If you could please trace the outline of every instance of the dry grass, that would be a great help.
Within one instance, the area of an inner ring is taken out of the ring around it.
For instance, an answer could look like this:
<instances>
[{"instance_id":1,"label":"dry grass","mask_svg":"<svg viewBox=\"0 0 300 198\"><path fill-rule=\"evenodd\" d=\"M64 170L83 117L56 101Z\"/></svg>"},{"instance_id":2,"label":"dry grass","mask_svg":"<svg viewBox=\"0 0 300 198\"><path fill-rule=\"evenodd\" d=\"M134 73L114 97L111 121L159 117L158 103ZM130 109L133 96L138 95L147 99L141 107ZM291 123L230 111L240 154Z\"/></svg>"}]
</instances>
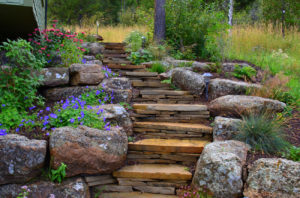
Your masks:
<instances>
[{"instance_id":1,"label":"dry grass","mask_svg":"<svg viewBox=\"0 0 300 198\"><path fill-rule=\"evenodd\" d=\"M104 42L123 42L127 35L129 35L130 32L135 31L139 31L145 33L149 30L144 26L135 26L127 27L129 26L124 26L118 25L120 26L100 26L98 31L100 36L101 35L104 39ZM66 27L66 29L70 29L75 31L78 32L85 32L89 34L96 34L96 27L90 27L92 26L86 27L82 27L77 26L73 27Z\"/></svg>"}]
</instances>

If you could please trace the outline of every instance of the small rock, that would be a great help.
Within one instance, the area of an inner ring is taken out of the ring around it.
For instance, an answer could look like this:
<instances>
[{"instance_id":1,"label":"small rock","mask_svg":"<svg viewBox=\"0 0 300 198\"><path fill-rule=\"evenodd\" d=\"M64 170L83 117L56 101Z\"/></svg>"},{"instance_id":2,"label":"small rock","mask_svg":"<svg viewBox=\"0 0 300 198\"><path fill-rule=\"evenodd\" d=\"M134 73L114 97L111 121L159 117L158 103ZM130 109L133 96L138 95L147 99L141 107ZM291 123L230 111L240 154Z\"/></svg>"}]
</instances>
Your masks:
<instances>
[{"instance_id":1,"label":"small rock","mask_svg":"<svg viewBox=\"0 0 300 198\"><path fill-rule=\"evenodd\" d=\"M127 102L128 104L131 100L132 96L132 88L130 80L128 78L118 77L116 78L112 78L104 79L102 82L100 86L107 94L110 94L114 97L113 102L114 103Z\"/></svg>"},{"instance_id":2,"label":"small rock","mask_svg":"<svg viewBox=\"0 0 300 198\"><path fill-rule=\"evenodd\" d=\"M38 198L47 198L51 197L51 194L55 196L55 198L90 198L90 195L88 187L85 183L81 178L71 178L73 179L68 179L60 184L51 182L49 181L40 181L29 184L26 184L27 188L31 191L30 192L27 197ZM13 184L9 184L7 185L0 186L0 197L3 198L17 197L22 191L21 187L24 185Z\"/></svg>"},{"instance_id":3,"label":"small rock","mask_svg":"<svg viewBox=\"0 0 300 198\"><path fill-rule=\"evenodd\" d=\"M212 115L215 116L219 115L222 116L232 116L239 117L242 115L256 114L260 113L265 112L271 113L282 112L286 106L286 104L279 101L260 97L254 96L232 95L226 95L228 96L223 96L214 100L210 102L209 109Z\"/></svg>"},{"instance_id":4,"label":"small rock","mask_svg":"<svg viewBox=\"0 0 300 198\"><path fill-rule=\"evenodd\" d=\"M71 85L98 85L104 78L105 77L103 73L102 72L102 68L100 65L92 64L72 64L70 67L71 81Z\"/></svg>"},{"instance_id":5,"label":"small rock","mask_svg":"<svg viewBox=\"0 0 300 198\"><path fill-rule=\"evenodd\" d=\"M172 83L177 87L183 90L185 90L189 91L194 94L198 95L202 95L203 92L205 87L204 77L201 75L191 71L180 69L182 70L177 70L172 73Z\"/></svg>"},{"instance_id":6,"label":"small rock","mask_svg":"<svg viewBox=\"0 0 300 198\"><path fill-rule=\"evenodd\" d=\"M5 136L0 136L0 154L1 158L0 163L0 184L15 183L19 183L26 182L42 173L42 169L44 165L46 157L47 143L45 140L30 140L24 136L17 135L13 134L9 134Z\"/></svg>"},{"instance_id":7,"label":"small rock","mask_svg":"<svg viewBox=\"0 0 300 198\"><path fill-rule=\"evenodd\" d=\"M235 134L236 135L238 133L240 124L242 123L242 120L238 119L228 118L217 116L214 121L213 126L213 141L220 141L231 140Z\"/></svg>"},{"instance_id":8,"label":"small rock","mask_svg":"<svg viewBox=\"0 0 300 198\"><path fill-rule=\"evenodd\" d=\"M300 198L300 162L296 162L284 159L276 158L262 158L254 162L254 163L249 169L249 175L247 181L245 185L244 196L251 198Z\"/></svg>"},{"instance_id":9,"label":"small rock","mask_svg":"<svg viewBox=\"0 0 300 198\"><path fill-rule=\"evenodd\" d=\"M84 43L83 42L82 47L88 49L90 55L96 56L98 54L103 54L105 48L104 47L101 43Z\"/></svg>"},{"instance_id":10,"label":"small rock","mask_svg":"<svg viewBox=\"0 0 300 198\"><path fill-rule=\"evenodd\" d=\"M42 83L43 86L47 86L51 87L58 86L67 85L69 82L69 72L68 68L62 67L52 67L48 68L44 68L39 72L40 74L38 75L42 75L44 76L44 80Z\"/></svg>"},{"instance_id":11,"label":"small rock","mask_svg":"<svg viewBox=\"0 0 300 198\"><path fill-rule=\"evenodd\" d=\"M122 166L126 158L128 142L126 134L121 127L112 127L110 131L94 129L84 126L79 126L78 128L66 127L58 128L50 135L50 151L52 162L52 167L56 169L64 162L67 166L67 177L69 177L81 174L97 174L110 173Z\"/></svg>"},{"instance_id":12,"label":"small rock","mask_svg":"<svg viewBox=\"0 0 300 198\"><path fill-rule=\"evenodd\" d=\"M248 83L244 82L228 80L229 79L223 79L215 78L217 79L212 79L209 84L209 97L210 99L214 99L222 96L229 95L242 95L246 94L247 91L253 89L260 89L261 87L261 85Z\"/></svg>"},{"instance_id":13,"label":"small rock","mask_svg":"<svg viewBox=\"0 0 300 198\"><path fill-rule=\"evenodd\" d=\"M47 100L52 101L57 101L68 98L70 96L78 97L80 95L86 92L93 90L97 90L99 88L96 86L89 86L88 88L85 86L76 86L72 87L68 87L54 88L49 88L44 90L43 93L44 96Z\"/></svg>"},{"instance_id":14,"label":"small rock","mask_svg":"<svg viewBox=\"0 0 300 198\"><path fill-rule=\"evenodd\" d=\"M214 142L206 145L197 163L196 170L193 179L193 185L196 187L204 187L208 189L216 198L231 198L240 197L242 193L243 186L242 169L246 162L247 153L249 148L246 144L238 141L228 140L230 141L226 141Z\"/></svg>"}]
</instances>

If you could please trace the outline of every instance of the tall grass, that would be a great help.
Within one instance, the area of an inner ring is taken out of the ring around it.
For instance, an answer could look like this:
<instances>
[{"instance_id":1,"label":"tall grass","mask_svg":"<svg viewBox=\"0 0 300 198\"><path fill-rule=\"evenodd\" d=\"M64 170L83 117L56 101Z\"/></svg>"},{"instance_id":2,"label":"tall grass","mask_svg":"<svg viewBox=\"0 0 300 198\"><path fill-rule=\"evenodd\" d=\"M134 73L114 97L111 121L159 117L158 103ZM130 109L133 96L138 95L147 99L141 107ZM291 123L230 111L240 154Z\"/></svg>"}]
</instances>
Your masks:
<instances>
[{"instance_id":1,"label":"tall grass","mask_svg":"<svg viewBox=\"0 0 300 198\"><path fill-rule=\"evenodd\" d=\"M104 38L104 42L123 42L128 35L133 31L139 31L143 33L145 33L148 31L147 27L143 26L126 26L120 25L118 26L100 26L98 30L98 34L102 36ZM97 30L96 29L96 25L95 27L91 26L79 27L81 26L72 26L74 27L69 26L64 28L69 29L78 32L85 32L89 34L96 34Z\"/></svg>"},{"instance_id":2,"label":"tall grass","mask_svg":"<svg viewBox=\"0 0 300 198\"><path fill-rule=\"evenodd\" d=\"M296 98L300 99L300 32L297 31L297 28L286 30L286 34L284 38L282 37L280 28L275 28L270 25L266 26L257 24L258 25L251 25L235 26L231 31L231 37L229 40L230 44L227 53L227 59L235 59L248 61L254 64L270 71L271 73L276 74L282 72L290 78L290 80L288 84L291 89L291 94Z\"/></svg>"}]
</instances>

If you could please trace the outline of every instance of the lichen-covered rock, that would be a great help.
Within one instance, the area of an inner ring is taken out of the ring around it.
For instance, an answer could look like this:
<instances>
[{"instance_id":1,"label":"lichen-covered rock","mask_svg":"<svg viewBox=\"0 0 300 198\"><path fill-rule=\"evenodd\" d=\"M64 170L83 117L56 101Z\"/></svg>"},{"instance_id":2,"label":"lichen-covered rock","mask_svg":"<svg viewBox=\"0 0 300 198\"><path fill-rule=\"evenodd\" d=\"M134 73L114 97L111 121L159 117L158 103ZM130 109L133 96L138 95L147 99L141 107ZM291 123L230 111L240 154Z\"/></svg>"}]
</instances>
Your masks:
<instances>
[{"instance_id":1,"label":"lichen-covered rock","mask_svg":"<svg viewBox=\"0 0 300 198\"><path fill-rule=\"evenodd\" d=\"M52 67L48 68L43 68L39 73L39 74L44 76L44 79L42 83L43 86L51 86L49 87L58 86L67 85L69 82L69 72L68 68L60 67Z\"/></svg>"},{"instance_id":2,"label":"lichen-covered rock","mask_svg":"<svg viewBox=\"0 0 300 198\"><path fill-rule=\"evenodd\" d=\"M93 107L93 109L97 111L102 110L103 110L103 112L101 116L103 117L112 124L115 124L123 128L126 133L128 136L132 135L132 131L133 127L132 121L131 121L129 113L126 111L124 107L118 104L108 104L106 105L102 105L98 107Z\"/></svg>"},{"instance_id":3,"label":"lichen-covered rock","mask_svg":"<svg viewBox=\"0 0 300 198\"><path fill-rule=\"evenodd\" d=\"M246 162L247 152L249 148L246 144L236 141L231 140L227 141L223 141L215 142L206 145L198 161L193 179L193 185L196 187L206 187L215 197L220 198L231 198L240 197L242 193L243 183L242 173L243 167Z\"/></svg>"},{"instance_id":4,"label":"lichen-covered rock","mask_svg":"<svg viewBox=\"0 0 300 198\"><path fill-rule=\"evenodd\" d=\"M112 95L113 97L113 103L128 102L128 104L131 100L132 98L132 88L130 80L127 78L122 77L118 77L116 78L112 78L104 79L101 84L100 87L108 94Z\"/></svg>"},{"instance_id":5,"label":"lichen-covered rock","mask_svg":"<svg viewBox=\"0 0 300 198\"><path fill-rule=\"evenodd\" d=\"M73 179L68 179L60 184L51 182L49 181L40 181L25 185L30 191L30 192L27 197L38 198L53 198L51 197L60 198L90 198L90 195L88 187L84 181L80 178L71 178ZM10 198L17 197L22 191L22 186L24 185L16 184L9 184L1 186L0 187L0 197L3 198Z\"/></svg>"},{"instance_id":6,"label":"lichen-covered rock","mask_svg":"<svg viewBox=\"0 0 300 198\"><path fill-rule=\"evenodd\" d=\"M205 87L204 77L201 75L191 71L180 69L182 70L175 70L172 74L172 83L177 87L183 90L185 90L189 91L194 94L198 95L202 95L203 91L204 91Z\"/></svg>"},{"instance_id":7,"label":"lichen-covered rock","mask_svg":"<svg viewBox=\"0 0 300 198\"><path fill-rule=\"evenodd\" d=\"M90 55L96 56L98 54L103 54L105 48L104 47L101 43L97 43L97 42L95 43L84 43L83 42L82 47L88 49Z\"/></svg>"},{"instance_id":8,"label":"lichen-covered rock","mask_svg":"<svg viewBox=\"0 0 300 198\"><path fill-rule=\"evenodd\" d=\"M227 118L219 116L216 116L213 125L213 141L220 141L231 140L235 134L236 135L238 133L240 124L242 123L242 120L239 119Z\"/></svg>"},{"instance_id":9,"label":"lichen-covered rock","mask_svg":"<svg viewBox=\"0 0 300 198\"><path fill-rule=\"evenodd\" d=\"M217 79L212 79L209 84L209 97L210 99L214 99L222 96L229 95L244 95L249 90L257 89L261 88L261 85L243 82L230 80L226 79L222 79L216 78Z\"/></svg>"},{"instance_id":10,"label":"lichen-covered rock","mask_svg":"<svg viewBox=\"0 0 300 198\"><path fill-rule=\"evenodd\" d=\"M65 87L49 88L44 90L43 93L44 96L47 100L52 101L57 101L68 98L70 96L78 97L80 95L84 93L89 91L98 89L98 87L96 86L76 86L72 87Z\"/></svg>"},{"instance_id":11,"label":"lichen-covered rock","mask_svg":"<svg viewBox=\"0 0 300 198\"><path fill-rule=\"evenodd\" d=\"M274 113L278 112L282 112L286 106L286 104L282 102L275 100L260 97L254 96L232 95L226 95L228 96L223 96L216 99L210 102L209 109L212 115L215 116L219 115L220 116L231 116L240 117L241 115L256 114L263 112Z\"/></svg>"},{"instance_id":12,"label":"lichen-covered rock","mask_svg":"<svg viewBox=\"0 0 300 198\"><path fill-rule=\"evenodd\" d=\"M300 162L296 162L284 159L277 158L269 159L263 158L254 162L254 163L249 169L249 173L245 187L244 196L251 198L300 198Z\"/></svg>"},{"instance_id":13,"label":"lichen-covered rock","mask_svg":"<svg viewBox=\"0 0 300 198\"><path fill-rule=\"evenodd\" d=\"M0 184L15 183L20 183L28 181L33 178L41 174L45 161L46 157L47 143L45 140L30 140L24 136L17 135L13 134L9 134L5 136L0 136L0 157L1 155L0 164Z\"/></svg>"},{"instance_id":14,"label":"lichen-covered rock","mask_svg":"<svg viewBox=\"0 0 300 198\"><path fill-rule=\"evenodd\" d=\"M58 128L50 135L50 151L52 162L52 167L57 168L64 162L67 166L67 177L82 174L95 174L110 173L122 166L126 158L128 142L126 134L121 127L112 127L110 131L94 129L84 126L79 126L78 128L66 127Z\"/></svg>"},{"instance_id":15,"label":"lichen-covered rock","mask_svg":"<svg viewBox=\"0 0 300 198\"><path fill-rule=\"evenodd\" d=\"M104 78L105 77L102 71L102 66L94 64L72 64L70 67L71 81L71 85L98 85Z\"/></svg>"}]
</instances>

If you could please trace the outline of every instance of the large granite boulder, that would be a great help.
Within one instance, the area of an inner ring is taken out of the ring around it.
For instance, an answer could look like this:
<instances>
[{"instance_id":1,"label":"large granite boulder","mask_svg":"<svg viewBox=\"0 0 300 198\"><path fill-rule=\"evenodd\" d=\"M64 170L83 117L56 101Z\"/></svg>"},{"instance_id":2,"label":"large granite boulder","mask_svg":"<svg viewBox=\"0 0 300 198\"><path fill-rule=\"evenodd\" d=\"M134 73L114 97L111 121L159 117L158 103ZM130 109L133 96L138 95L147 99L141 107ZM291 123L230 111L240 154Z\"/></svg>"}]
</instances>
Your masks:
<instances>
[{"instance_id":1,"label":"large granite boulder","mask_svg":"<svg viewBox=\"0 0 300 198\"><path fill-rule=\"evenodd\" d=\"M220 116L216 116L213 125L213 141L222 141L229 140L233 139L233 136L237 134L239 130L240 125L242 124L242 120L238 119L222 117Z\"/></svg>"},{"instance_id":2,"label":"large granite boulder","mask_svg":"<svg viewBox=\"0 0 300 198\"><path fill-rule=\"evenodd\" d=\"M39 75L43 75L44 77L44 79L42 83L43 86L47 86L51 87L58 86L67 85L69 82L69 69L64 67L52 67L48 68L43 68L39 73Z\"/></svg>"},{"instance_id":3,"label":"large granite boulder","mask_svg":"<svg viewBox=\"0 0 300 198\"><path fill-rule=\"evenodd\" d=\"M255 114L266 112L271 113L282 112L286 106L286 104L282 102L275 100L260 97L254 96L232 95L226 95L228 96L223 96L214 100L210 102L209 109L212 115L215 116L219 115L222 116L232 116L239 117L242 115L247 115L252 113Z\"/></svg>"},{"instance_id":4,"label":"large granite boulder","mask_svg":"<svg viewBox=\"0 0 300 198\"><path fill-rule=\"evenodd\" d=\"M175 70L172 74L172 83L177 87L183 90L185 90L189 91L194 94L198 95L202 95L203 91L204 91L205 87L204 77L201 75L191 71L180 69L182 70Z\"/></svg>"},{"instance_id":5,"label":"large granite boulder","mask_svg":"<svg viewBox=\"0 0 300 198\"><path fill-rule=\"evenodd\" d=\"M265 157L254 162L254 164L249 168L249 172L246 184L245 185L244 196L251 198L300 198L300 162L296 162L284 159L277 158L273 158L266 159Z\"/></svg>"},{"instance_id":6,"label":"large granite boulder","mask_svg":"<svg viewBox=\"0 0 300 198\"><path fill-rule=\"evenodd\" d=\"M28 197L37 198L90 198L89 188L88 187L84 181L80 178L71 178L73 179L68 179L60 184L51 182L49 181L40 181L29 184L23 187L27 188L27 189L31 191L29 192ZM0 187L0 197L3 198L10 198L17 197L22 191L22 186L24 185L14 184L9 184L1 186Z\"/></svg>"},{"instance_id":7,"label":"large granite boulder","mask_svg":"<svg viewBox=\"0 0 300 198\"><path fill-rule=\"evenodd\" d=\"M127 78L122 77L118 77L116 78L110 78L104 79L100 85L101 88L108 94L112 95L113 97L113 103L128 102L128 103L131 101L132 97L132 88L130 80Z\"/></svg>"},{"instance_id":8,"label":"large granite boulder","mask_svg":"<svg viewBox=\"0 0 300 198\"><path fill-rule=\"evenodd\" d=\"M129 113L126 111L124 107L118 104L106 104L108 105L104 105L93 107L92 108L98 112L99 110L103 112L101 116L103 117L112 124L115 125L122 127L128 136L132 135L132 131L133 127L132 121L131 121Z\"/></svg>"},{"instance_id":9,"label":"large granite boulder","mask_svg":"<svg viewBox=\"0 0 300 198\"><path fill-rule=\"evenodd\" d=\"M261 87L261 85L243 82L239 81L235 81L226 79L222 79L216 78L217 79L212 79L209 84L208 93L209 91L209 97L210 99L214 99L222 96L229 95L242 95L246 94L247 91L255 89L260 89Z\"/></svg>"},{"instance_id":10,"label":"large granite boulder","mask_svg":"<svg viewBox=\"0 0 300 198\"><path fill-rule=\"evenodd\" d=\"M105 48L104 47L101 43L94 42L96 43L84 43L83 42L82 47L87 49L90 55L96 56L98 54L103 54Z\"/></svg>"},{"instance_id":11,"label":"large granite boulder","mask_svg":"<svg viewBox=\"0 0 300 198\"><path fill-rule=\"evenodd\" d=\"M94 129L84 126L79 126L78 128L66 127L58 128L50 135L50 153L52 161L52 167L56 169L64 162L67 166L67 177L82 174L95 174L110 173L122 166L126 158L128 143L127 136L121 127L113 127L109 130L111 131Z\"/></svg>"},{"instance_id":12,"label":"large granite boulder","mask_svg":"<svg viewBox=\"0 0 300 198\"><path fill-rule=\"evenodd\" d=\"M243 172L243 167L246 162L247 152L249 148L246 144L238 141L228 140L230 141L226 141L214 142L206 145L198 161L193 179L193 185L196 187L204 187L208 189L215 197L220 198L233 198L242 196L243 182L242 174Z\"/></svg>"},{"instance_id":13,"label":"large granite boulder","mask_svg":"<svg viewBox=\"0 0 300 198\"><path fill-rule=\"evenodd\" d=\"M17 135L13 134L9 134L5 136L0 136L0 154L1 158L0 163L0 184L15 183L19 183L26 182L42 173L42 169L44 165L46 157L47 143L45 140L30 140L24 136Z\"/></svg>"},{"instance_id":14,"label":"large granite boulder","mask_svg":"<svg viewBox=\"0 0 300 198\"><path fill-rule=\"evenodd\" d=\"M65 87L49 88L44 90L43 93L44 96L47 100L52 101L57 101L68 98L70 96L72 96L77 97L86 92L93 90L97 90L99 88L96 86L87 86L89 87L83 86L75 86L73 87Z\"/></svg>"},{"instance_id":15,"label":"large granite boulder","mask_svg":"<svg viewBox=\"0 0 300 198\"><path fill-rule=\"evenodd\" d=\"M101 65L91 64L72 64L69 69L70 69L71 79L71 85L98 85L104 78L105 77L103 72L102 71L102 67Z\"/></svg>"}]
</instances>

